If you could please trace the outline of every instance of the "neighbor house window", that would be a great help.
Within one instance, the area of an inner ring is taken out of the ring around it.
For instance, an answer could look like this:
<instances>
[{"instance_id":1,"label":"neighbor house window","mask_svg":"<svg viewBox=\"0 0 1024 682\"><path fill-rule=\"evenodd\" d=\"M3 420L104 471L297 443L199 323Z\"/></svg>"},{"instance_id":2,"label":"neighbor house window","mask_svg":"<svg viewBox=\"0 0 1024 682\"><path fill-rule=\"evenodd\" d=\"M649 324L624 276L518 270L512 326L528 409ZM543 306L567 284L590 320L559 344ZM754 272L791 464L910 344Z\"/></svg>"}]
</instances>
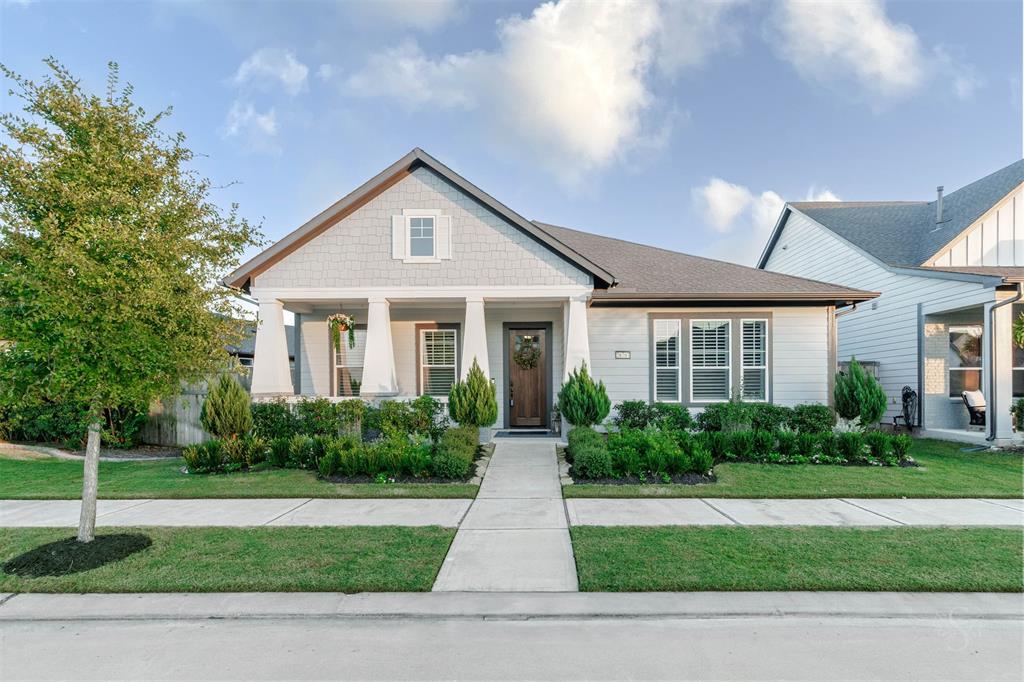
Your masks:
<instances>
[{"instance_id":1,"label":"neighbor house window","mask_svg":"<svg viewBox=\"0 0 1024 682\"><path fill-rule=\"evenodd\" d=\"M453 329L421 329L420 350L421 394L437 397L447 397L452 386L456 379L457 369L457 331Z\"/></svg>"},{"instance_id":2,"label":"neighbor house window","mask_svg":"<svg viewBox=\"0 0 1024 682\"><path fill-rule=\"evenodd\" d=\"M1013 396L1015 399L1024 397L1024 350L1011 341L1013 349ZM1024 312L1024 305L1012 305L1012 315L1014 321L1018 320Z\"/></svg>"},{"instance_id":3,"label":"neighbor house window","mask_svg":"<svg viewBox=\"0 0 1024 682\"><path fill-rule=\"evenodd\" d=\"M341 334L341 347L335 349L335 395L343 397L355 397L360 395L363 371L363 362L366 345L366 329L357 327L355 331L355 348L348 348L347 333Z\"/></svg>"},{"instance_id":4,"label":"neighbor house window","mask_svg":"<svg viewBox=\"0 0 1024 682\"><path fill-rule=\"evenodd\" d=\"M741 377L743 398L750 400L767 400L767 371L768 367L767 340L767 320L742 320L742 372Z\"/></svg>"},{"instance_id":5,"label":"neighbor house window","mask_svg":"<svg viewBox=\"0 0 1024 682\"><path fill-rule=\"evenodd\" d=\"M655 400L665 402L677 402L681 401L680 390L680 364L681 324L680 320L664 319L655 319L654 324L655 346Z\"/></svg>"},{"instance_id":6,"label":"neighbor house window","mask_svg":"<svg viewBox=\"0 0 1024 682\"><path fill-rule=\"evenodd\" d=\"M435 258L435 217L427 217L408 217L409 256L415 258Z\"/></svg>"},{"instance_id":7,"label":"neighbor house window","mask_svg":"<svg viewBox=\"0 0 1024 682\"><path fill-rule=\"evenodd\" d=\"M948 360L949 380L949 397L960 398L962 392L980 390L982 377L982 326L978 325L949 326Z\"/></svg>"},{"instance_id":8,"label":"neighbor house window","mask_svg":"<svg viewBox=\"0 0 1024 682\"><path fill-rule=\"evenodd\" d=\"M705 402L724 401L730 399L731 369L730 336L731 322L727 320L693 320L690 325L691 351L690 391L692 402Z\"/></svg>"}]
</instances>

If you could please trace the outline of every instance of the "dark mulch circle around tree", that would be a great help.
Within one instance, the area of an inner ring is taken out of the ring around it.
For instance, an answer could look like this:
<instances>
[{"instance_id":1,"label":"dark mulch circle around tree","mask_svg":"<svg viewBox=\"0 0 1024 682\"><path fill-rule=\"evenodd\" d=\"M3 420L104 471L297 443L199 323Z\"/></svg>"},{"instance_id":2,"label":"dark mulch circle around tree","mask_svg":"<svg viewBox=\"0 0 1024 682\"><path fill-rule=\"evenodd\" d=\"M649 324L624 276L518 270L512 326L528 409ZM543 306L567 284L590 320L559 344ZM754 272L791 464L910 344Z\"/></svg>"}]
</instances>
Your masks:
<instances>
[{"instance_id":1,"label":"dark mulch circle around tree","mask_svg":"<svg viewBox=\"0 0 1024 682\"><path fill-rule=\"evenodd\" d=\"M120 561L151 546L152 540L146 535L135 533L99 535L90 543L80 543L73 537L39 546L4 563L1 569L7 574L28 577L61 576L77 573L97 568L110 563Z\"/></svg>"}]
</instances>

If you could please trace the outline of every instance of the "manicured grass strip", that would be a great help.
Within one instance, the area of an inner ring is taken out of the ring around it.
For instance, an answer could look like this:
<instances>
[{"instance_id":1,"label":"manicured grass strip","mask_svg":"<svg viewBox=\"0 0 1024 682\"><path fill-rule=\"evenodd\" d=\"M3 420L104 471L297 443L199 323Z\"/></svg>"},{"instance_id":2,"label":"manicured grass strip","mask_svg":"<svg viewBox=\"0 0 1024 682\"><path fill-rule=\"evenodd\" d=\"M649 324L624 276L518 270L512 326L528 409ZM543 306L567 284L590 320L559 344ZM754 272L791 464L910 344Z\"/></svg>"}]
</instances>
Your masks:
<instances>
[{"instance_id":1,"label":"manicured grass strip","mask_svg":"<svg viewBox=\"0 0 1024 682\"><path fill-rule=\"evenodd\" d=\"M601 485L577 484L563 488L565 497L694 497L777 498L882 497L961 497L1024 498L1024 457L1019 453L991 452L963 452L964 444L922 439L915 441L911 453L921 466L914 468L726 463L714 467L717 483L702 485Z\"/></svg>"},{"instance_id":2,"label":"manicured grass strip","mask_svg":"<svg viewBox=\"0 0 1024 682\"><path fill-rule=\"evenodd\" d=\"M101 566L76 573L30 577L8 574L8 561L40 546L74 536L70 529L0 529L0 566L0 592L124 592L317 591L429 591L456 531L444 528L368 527L264 528L142 528L106 529L98 534L97 542L108 536L123 536L108 541L113 559L125 555L124 546L129 544L135 552ZM152 542L139 541L139 534Z\"/></svg>"},{"instance_id":3,"label":"manicured grass strip","mask_svg":"<svg viewBox=\"0 0 1024 682\"><path fill-rule=\"evenodd\" d=\"M270 469L245 473L202 475L181 474L184 461L177 458L172 460L113 462L100 462L99 497L107 499L179 498L315 497L320 498L474 498L478 489L478 485L458 484L334 484L317 479L313 472L293 469ZM0 499L75 499L81 496L83 464L78 461L52 459L18 460L0 458Z\"/></svg>"},{"instance_id":4,"label":"manicured grass strip","mask_svg":"<svg viewBox=\"0 0 1024 682\"><path fill-rule=\"evenodd\" d=\"M897 528L869 529L817 527L759 528L712 527L574 527L571 531L581 591L666 591L805 590L870 591L1022 591L1022 535L1018 530L992 529Z\"/></svg>"}]
</instances>

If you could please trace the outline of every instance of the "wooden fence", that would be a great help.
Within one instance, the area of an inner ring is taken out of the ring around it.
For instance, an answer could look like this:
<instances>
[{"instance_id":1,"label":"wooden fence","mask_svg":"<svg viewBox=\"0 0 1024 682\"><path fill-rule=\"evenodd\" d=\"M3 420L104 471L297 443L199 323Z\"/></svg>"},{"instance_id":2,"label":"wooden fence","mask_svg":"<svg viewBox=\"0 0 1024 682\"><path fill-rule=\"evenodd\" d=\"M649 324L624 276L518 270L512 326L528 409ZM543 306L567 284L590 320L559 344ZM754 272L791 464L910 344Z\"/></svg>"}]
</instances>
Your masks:
<instances>
[{"instance_id":1,"label":"wooden fence","mask_svg":"<svg viewBox=\"0 0 1024 682\"><path fill-rule=\"evenodd\" d=\"M200 443L211 439L200 423L200 413L207 391L206 382L186 387L180 394L154 403L151 407L148 421L142 430L142 442L147 444L169 446L182 446Z\"/></svg>"}]
</instances>

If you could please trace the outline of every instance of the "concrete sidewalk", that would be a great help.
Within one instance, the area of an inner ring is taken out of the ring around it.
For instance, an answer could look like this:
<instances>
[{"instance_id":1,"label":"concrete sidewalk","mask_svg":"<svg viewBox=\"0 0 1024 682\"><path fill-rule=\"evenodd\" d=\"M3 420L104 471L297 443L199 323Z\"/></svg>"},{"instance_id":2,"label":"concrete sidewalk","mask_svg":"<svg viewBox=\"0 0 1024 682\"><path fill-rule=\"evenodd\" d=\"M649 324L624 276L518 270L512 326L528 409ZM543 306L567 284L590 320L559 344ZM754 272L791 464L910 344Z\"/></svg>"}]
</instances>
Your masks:
<instances>
[{"instance_id":1,"label":"concrete sidewalk","mask_svg":"<svg viewBox=\"0 0 1024 682\"><path fill-rule=\"evenodd\" d=\"M433 588L438 591L576 591L578 586L575 563L559 481L554 439L509 440L498 441L478 494L456 535Z\"/></svg>"},{"instance_id":2,"label":"concrete sidewalk","mask_svg":"<svg viewBox=\"0 0 1024 682\"><path fill-rule=\"evenodd\" d=\"M963 526L1024 527L1024 501L1009 499L764 499L688 498L561 499L552 467L543 461L547 454L544 443L512 443L506 454L489 468L477 499L201 499L99 500L98 526L275 526L438 525L472 531L561 531L557 533L518 533L519 538L565 536L566 525L644 526L649 525ZM0 527L75 527L79 521L79 500L0 500ZM503 539L516 542L517 533L508 533ZM464 534L465 542L472 541L472 534Z\"/></svg>"}]
</instances>

